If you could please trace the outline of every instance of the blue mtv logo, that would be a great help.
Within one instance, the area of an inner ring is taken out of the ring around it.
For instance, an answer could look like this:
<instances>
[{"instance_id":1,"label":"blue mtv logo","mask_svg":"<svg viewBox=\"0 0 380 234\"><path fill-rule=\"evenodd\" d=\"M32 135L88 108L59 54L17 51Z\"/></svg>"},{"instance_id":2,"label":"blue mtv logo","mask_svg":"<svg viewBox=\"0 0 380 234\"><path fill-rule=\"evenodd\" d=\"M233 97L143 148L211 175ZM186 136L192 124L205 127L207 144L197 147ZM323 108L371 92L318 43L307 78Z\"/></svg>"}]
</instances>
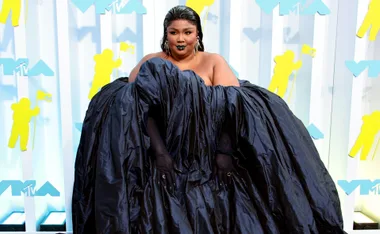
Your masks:
<instances>
[{"instance_id":1,"label":"blue mtv logo","mask_svg":"<svg viewBox=\"0 0 380 234\"><path fill-rule=\"evenodd\" d=\"M353 60L349 60L345 62L346 67L352 72L355 77L359 76L364 70L368 68L368 77L375 78L379 76L380 72L380 60L364 60L357 62L356 62Z\"/></svg>"},{"instance_id":2,"label":"blue mtv logo","mask_svg":"<svg viewBox=\"0 0 380 234\"><path fill-rule=\"evenodd\" d=\"M45 196L49 194L50 196L54 197L58 197L60 196L60 192L49 182L44 183L39 189L36 189L36 181L34 180L28 180L24 182L23 182L19 180L2 180L0 183L0 196L9 188L11 188L11 192L12 196L22 196L22 194L24 194L31 197L36 196Z\"/></svg>"},{"instance_id":3,"label":"blue mtv logo","mask_svg":"<svg viewBox=\"0 0 380 234\"><path fill-rule=\"evenodd\" d=\"M16 60L12 58L0 58L0 67L2 66L4 75L14 75L15 73L21 76L36 76L40 75L49 76L54 76L54 72L53 71L43 60L39 60L34 66L30 67L29 64L29 59L25 58L20 58Z\"/></svg>"},{"instance_id":4,"label":"blue mtv logo","mask_svg":"<svg viewBox=\"0 0 380 234\"><path fill-rule=\"evenodd\" d=\"M259 6L265 13L270 14L279 3L280 7L280 15L313 15L317 13L321 15L326 15L331 13L330 9L320 0L256 0L256 2Z\"/></svg>"},{"instance_id":5,"label":"blue mtv logo","mask_svg":"<svg viewBox=\"0 0 380 234\"><path fill-rule=\"evenodd\" d=\"M146 14L146 9L143 5L141 1L142 0L71 0L71 1L78 9L84 13L85 12L93 5L95 4L95 8L96 14L105 14L105 11L111 11L116 14L132 14L130 13L135 12L138 14Z\"/></svg>"},{"instance_id":6,"label":"blue mtv logo","mask_svg":"<svg viewBox=\"0 0 380 234\"><path fill-rule=\"evenodd\" d=\"M368 194L379 195L380 193L380 179L378 179L373 181L369 180L354 180L350 181L344 180L338 180L338 185L344 190L347 195L349 195L353 192L358 188L360 188L360 195L370 195Z\"/></svg>"}]
</instances>

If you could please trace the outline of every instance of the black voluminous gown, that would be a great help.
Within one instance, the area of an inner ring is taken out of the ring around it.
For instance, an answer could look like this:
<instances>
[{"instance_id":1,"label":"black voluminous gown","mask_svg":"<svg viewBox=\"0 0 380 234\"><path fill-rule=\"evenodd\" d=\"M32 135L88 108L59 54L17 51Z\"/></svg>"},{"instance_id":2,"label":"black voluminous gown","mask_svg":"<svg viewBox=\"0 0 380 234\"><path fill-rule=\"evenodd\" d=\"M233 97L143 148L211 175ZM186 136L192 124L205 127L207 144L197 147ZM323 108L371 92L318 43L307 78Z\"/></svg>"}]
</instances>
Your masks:
<instances>
[{"instance_id":1,"label":"black voluminous gown","mask_svg":"<svg viewBox=\"0 0 380 234\"><path fill-rule=\"evenodd\" d=\"M129 83L124 79L119 79L105 86L91 101L85 117L75 164L75 177L72 204L74 234L169 233L216 233L273 234L344 233L339 197L334 183L320 158L311 138L303 124L291 111L281 98L265 89L241 80L240 87L206 86L201 78L191 71L181 71L169 61L154 57L143 64L135 82ZM154 114L161 131L167 148L174 160L176 171L176 181L174 189L166 188L157 172L150 150L150 140L146 129L149 112ZM236 147L234 155L235 168L230 186L220 186L213 177L217 141L227 117L233 143Z\"/></svg>"}]
</instances>

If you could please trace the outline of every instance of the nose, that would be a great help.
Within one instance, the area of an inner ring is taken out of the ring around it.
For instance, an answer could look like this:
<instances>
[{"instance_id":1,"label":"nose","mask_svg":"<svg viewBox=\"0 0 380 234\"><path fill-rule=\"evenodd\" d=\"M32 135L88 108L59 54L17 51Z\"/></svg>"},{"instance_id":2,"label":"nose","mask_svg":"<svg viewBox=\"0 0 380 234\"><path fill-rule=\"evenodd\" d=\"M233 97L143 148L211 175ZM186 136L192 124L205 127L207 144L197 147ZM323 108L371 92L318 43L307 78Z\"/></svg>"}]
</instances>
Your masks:
<instances>
[{"instance_id":1,"label":"nose","mask_svg":"<svg viewBox=\"0 0 380 234\"><path fill-rule=\"evenodd\" d=\"M180 33L178 34L177 43L184 42L183 36L182 33Z\"/></svg>"}]
</instances>

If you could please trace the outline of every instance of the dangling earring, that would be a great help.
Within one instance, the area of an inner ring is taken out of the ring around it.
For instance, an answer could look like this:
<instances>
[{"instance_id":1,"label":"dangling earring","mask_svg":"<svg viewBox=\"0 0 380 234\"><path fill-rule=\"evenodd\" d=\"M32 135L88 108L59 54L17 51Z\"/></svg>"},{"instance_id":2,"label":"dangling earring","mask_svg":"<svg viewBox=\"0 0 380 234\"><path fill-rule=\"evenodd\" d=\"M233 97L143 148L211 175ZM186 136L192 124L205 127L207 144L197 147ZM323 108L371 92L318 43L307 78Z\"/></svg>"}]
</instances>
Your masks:
<instances>
[{"instance_id":1,"label":"dangling earring","mask_svg":"<svg viewBox=\"0 0 380 234\"><path fill-rule=\"evenodd\" d=\"M164 44L165 53L168 55L170 55L170 50L167 39Z\"/></svg>"},{"instance_id":2,"label":"dangling earring","mask_svg":"<svg viewBox=\"0 0 380 234\"><path fill-rule=\"evenodd\" d=\"M194 51L194 53L198 52L200 48L199 37L200 36L197 37L198 39L195 46Z\"/></svg>"}]
</instances>

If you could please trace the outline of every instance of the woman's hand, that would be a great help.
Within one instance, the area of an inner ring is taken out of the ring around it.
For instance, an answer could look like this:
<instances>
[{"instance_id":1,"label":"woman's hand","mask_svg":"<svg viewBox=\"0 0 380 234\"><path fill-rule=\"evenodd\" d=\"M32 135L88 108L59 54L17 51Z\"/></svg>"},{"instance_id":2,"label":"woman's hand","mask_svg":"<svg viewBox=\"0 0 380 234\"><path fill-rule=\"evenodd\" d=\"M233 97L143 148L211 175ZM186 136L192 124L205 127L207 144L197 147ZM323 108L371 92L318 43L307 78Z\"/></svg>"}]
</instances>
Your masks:
<instances>
[{"instance_id":1,"label":"woman's hand","mask_svg":"<svg viewBox=\"0 0 380 234\"><path fill-rule=\"evenodd\" d=\"M155 157L155 164L158 172L159 180L163 182L164 187L168 187L171 191L175 186L175 180L174 165L172 157L168 152L166 148L165 144L160 134L159 130L155 121L152 117L148 117L147 131L150 138L151 147Z\"/></svg>"},{"instance_id":2,"label":"woman's hand","mask_svg":"<svg viewBox=\"0 0 380 234\"><path fill-rule=\"evenodd\" d=\"M215 158L216 164L216 172L218 183L222 185L224 184L226 185L230 185L232 182L232 173L234 169L233 160L232 156L225 154L217 153Z\"/></svg>"},{"instance_id":3,"label":"woman's hand","mask_svg":"<svg viewBox=\"0 0 380 234\"><path fill-rule=\"evenodd\" d=\"M175 176L172 156L168 154L159 154L157 155L156 156L156 167L158 172L159 180L162 181L163 185L167 187L169 187L170 190L175 187Z\"/></svg>"}]
</instances>

